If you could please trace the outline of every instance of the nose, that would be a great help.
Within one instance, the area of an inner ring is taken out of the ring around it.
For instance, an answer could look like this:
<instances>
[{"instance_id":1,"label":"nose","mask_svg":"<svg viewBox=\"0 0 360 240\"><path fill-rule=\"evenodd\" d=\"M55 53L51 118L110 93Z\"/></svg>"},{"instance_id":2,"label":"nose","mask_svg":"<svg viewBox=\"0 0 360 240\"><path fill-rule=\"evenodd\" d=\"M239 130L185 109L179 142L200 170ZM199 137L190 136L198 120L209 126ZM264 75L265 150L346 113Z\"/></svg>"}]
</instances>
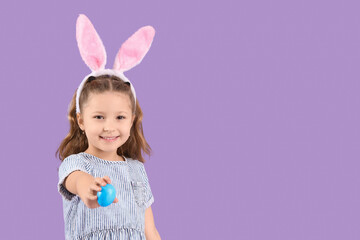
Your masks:
<instances>
[{"instance_id":1,"label":"nose","mask_svg":"<svg viewBox=\"0 0 360 240\"><path fill-rule=\"evenodd\" d=\"M107 132L112 132L114 129L114 124L112 120L106 120L106 122L105 122L103 130Z\"/></svg>"}]
</instances>

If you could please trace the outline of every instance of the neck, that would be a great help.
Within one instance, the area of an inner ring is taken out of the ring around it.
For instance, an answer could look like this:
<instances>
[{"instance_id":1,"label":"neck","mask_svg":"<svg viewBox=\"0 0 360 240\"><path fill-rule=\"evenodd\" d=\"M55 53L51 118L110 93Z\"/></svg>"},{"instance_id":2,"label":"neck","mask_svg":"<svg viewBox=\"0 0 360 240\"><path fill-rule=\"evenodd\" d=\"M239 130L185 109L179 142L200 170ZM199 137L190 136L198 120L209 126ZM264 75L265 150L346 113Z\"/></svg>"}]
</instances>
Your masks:
<instances>
[{"instance_id":1,"label":"neck","mask_svg":"<svg viewBox=\"0 0 360 240\"><path fill-rule=\"evenodd\" d=\"M118 155L117 152L106 152L92 151L92 150L88 148L88 149L84 151L84 152L92 155L105 160L110 161L125 161L125 159L121 156Z\"/></svg>"}]
</instances>

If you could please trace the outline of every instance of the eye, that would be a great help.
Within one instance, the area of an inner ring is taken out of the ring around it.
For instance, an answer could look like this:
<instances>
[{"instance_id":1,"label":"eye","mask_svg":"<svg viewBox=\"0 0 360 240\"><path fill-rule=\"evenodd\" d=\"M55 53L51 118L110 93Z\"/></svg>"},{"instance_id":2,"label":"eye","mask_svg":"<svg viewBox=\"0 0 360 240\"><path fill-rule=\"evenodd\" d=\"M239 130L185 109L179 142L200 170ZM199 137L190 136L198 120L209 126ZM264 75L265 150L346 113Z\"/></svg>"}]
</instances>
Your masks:
<instances>
[{"instance_id":1,"label":"eye","mask_svg":"<svg viewBox=\"0 0 360 240\"><path fill-rule=\"evenodd\" d=\"M98 115L93 118L100 119L96 117L103 117L99 115Z\"/></svg>"},{"instance_id":2,"label":"eye","mask_svg":"<svg viewBox=\"0 0 360 240\"><path fill-rule=\"evenodd\" d=\"M123 116L118 116L118 119L125 119L125 117Z\"/></svg>"}]
</instances>

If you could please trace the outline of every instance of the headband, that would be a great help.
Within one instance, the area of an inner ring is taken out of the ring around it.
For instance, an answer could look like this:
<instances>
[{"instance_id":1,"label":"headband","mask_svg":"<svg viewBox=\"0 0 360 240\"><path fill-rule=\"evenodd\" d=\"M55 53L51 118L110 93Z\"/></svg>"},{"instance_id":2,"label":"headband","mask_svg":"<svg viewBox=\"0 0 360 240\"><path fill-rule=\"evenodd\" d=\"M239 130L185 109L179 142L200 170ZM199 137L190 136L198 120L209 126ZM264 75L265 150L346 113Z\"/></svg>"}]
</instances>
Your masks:
<instances>
[{"instance_id":1,"label":"headband","mask_svg":"<svg viewBox=\"0 0 360 240\"><path fill-rule=\"evenodd\" d=\"M124 74L125 71L129 70L140 63L150 48L155 34L155 29L151 26L144 26L138 30L122 44L116 56L113 69L105 69L106 59L106 52L103 44L93 25L85 15L80 14L77 20L76 27L76 37L80 54L84 62L93 71L84 78L77 89L76 98L76 113L80 113L79 98L84 85L87 80L90 76L111 75L119 77L126 82L130 83L131 90L135 100L135 107L136 105L136 94L133 85Z\"/></svg>"}]
</instances>

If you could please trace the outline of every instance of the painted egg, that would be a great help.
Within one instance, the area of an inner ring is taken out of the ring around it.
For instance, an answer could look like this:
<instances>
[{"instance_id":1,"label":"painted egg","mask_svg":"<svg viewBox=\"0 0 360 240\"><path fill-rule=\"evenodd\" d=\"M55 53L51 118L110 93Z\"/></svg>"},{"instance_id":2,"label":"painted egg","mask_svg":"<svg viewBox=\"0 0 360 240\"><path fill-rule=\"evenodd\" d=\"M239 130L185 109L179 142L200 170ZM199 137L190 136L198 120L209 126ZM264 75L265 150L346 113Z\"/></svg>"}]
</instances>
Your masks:
<instances>
[{"instance_id":1,"label":"painted egg","mask_svg":"<svg viewBox=\"0 0 360 240\"><path fill-rule=\"evenodd\" d=\"M109 184L108 184L104 186L101 186L102 190L98 192L97 191L98 202L100 206L104 207L108 206L115 200L116 196L116 191L113 185Z\"/></svg>"}]
</instances>

